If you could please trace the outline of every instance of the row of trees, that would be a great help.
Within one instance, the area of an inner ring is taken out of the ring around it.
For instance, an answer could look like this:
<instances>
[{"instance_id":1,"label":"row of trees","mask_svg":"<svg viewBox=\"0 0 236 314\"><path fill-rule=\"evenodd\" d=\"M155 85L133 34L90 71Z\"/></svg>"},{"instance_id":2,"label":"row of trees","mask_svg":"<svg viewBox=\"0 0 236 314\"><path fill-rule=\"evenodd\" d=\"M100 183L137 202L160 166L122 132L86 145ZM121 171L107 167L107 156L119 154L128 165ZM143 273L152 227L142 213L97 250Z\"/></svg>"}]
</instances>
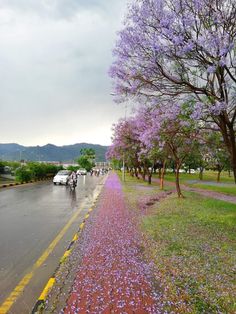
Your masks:
<instances>
[{"instance_id":1,"label":"row of trees","mask_svg":"<svg viewBox=\"0 0 236 314\"><path fill-rule=\"evenodd\" d=\"M130 149L128 159L132 159L132 163L136 168L138 160L143 162L147 159L152 164L157 160L166 161L165 156L171 155L175 163L177 180L178 182L178 170L183 162L194 152L201 156L214 155L216 159L230 160L236 184L236 4L234 0L136 0L129 8L124 27L120 32L114 51L114 61L110 69L110 74L113 79L116 101L121 102L130 100L141 105L135 117L120 122L114 128L113 145L108 155L122 158L125 153L125 147ZM121 144L118 140L124 129L130 144L122 143L123 147L124 151L117 148ZM177 185L178 195L182 195ZM138 152L137 146L142 147Z\"/></svg>"},{"instance_id":2,"label":"row of trees","mask_svg":"<svg viewBox=\"0 0 236 314\"><path fill-rule=\"evenodd\" d=\"M165 167L172 165L175 171L176 179L176 186L179 198L182 196L179 181L179 171L184 165L190 168L199 168L200 172L200 179L202 179L203 171L206 167L218 170L218 181L220 178L220 174L223 169L230 170L230 159L225 149L220 133L210 133L199 130L197 122L189 118L188 114L183 114L185 108L179 108L179 111L171 114L163 110L148 105L139 108L135 115L127 119L121 119L117 124L113 126L113 143L109 149L107 154L107 158L115 160L125 160L126 165L130 170L132 175L142 174L144 180L147 174L149 183L151 183L152 173L159 167L160 179L160 186L163 190Z\"/></svg>"}]
</instances>

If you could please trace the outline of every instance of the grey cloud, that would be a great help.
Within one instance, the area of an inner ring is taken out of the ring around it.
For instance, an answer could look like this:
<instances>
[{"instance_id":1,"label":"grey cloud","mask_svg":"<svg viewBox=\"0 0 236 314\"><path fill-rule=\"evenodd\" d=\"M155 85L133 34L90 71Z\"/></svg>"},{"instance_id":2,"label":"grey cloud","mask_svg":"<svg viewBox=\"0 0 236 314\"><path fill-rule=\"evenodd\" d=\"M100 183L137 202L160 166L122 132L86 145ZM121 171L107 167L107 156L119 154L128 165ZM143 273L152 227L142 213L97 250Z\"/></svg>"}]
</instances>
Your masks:
<instances>
[{"instance_id":1,"label":"grey cloud","mask_svg":"<svg viewBox=\"0 0 236 314\"><path fill-rule=\"evenodd\" d=\"M113 104L110 94L110 80L107 74L108 68L112 60L111 52L115 39L115 33L119 29L126 4L126 0L107 0L81 1L63 0L59 1L13 0L0 0L0 84L1 88L0 99L0 113L2 120L0 125L1 143L10 141L34 145L47 143L64 144L82 141L87 141L108 144L109 142L111 124L116 121L124 113L123 108ZM92 128L88 127L91 122Z\"/></svg>"},{"instance_id":2,"label":"grey cloud","mask_svg":"<svg viewBox=\"0 0 236 314\"><path fill-rule=\"evenodd\" d=\"M28 13L38 15L45 17L54 18L70 18L76 15L79 10L95 10L101 13L105 14L109 12L117 12L123 5L123 1L84 0L0 0L0 8L2 9L6 8L14 10L17 10L26 14Z\"/></svg>"}]
</instances>

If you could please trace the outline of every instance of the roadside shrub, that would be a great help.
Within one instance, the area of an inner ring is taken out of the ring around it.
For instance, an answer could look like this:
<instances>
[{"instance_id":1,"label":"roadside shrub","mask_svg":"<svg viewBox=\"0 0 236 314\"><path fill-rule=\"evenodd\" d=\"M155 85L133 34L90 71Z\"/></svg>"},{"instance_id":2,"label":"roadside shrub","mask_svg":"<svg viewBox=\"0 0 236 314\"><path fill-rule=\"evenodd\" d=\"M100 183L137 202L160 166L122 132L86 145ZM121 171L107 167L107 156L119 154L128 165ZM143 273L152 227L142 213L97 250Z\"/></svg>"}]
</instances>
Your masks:
<instances>
[{"instance_id":1,"label":"roadside shrub","mask_svg":"<svg viewBox=\"0 0 236 314\"><path fill-rule=\"evenodd\" d=\"M4 166L5 166L3 162L1 160L0 163L0 173L4 173Z\"/></svg>"},{"instance_id":2,"label":"roadside shrub","mask_svg":"<svg viewBox=\"0 0 236 314\"><path fill-rule=\"evenodd\" d=\"M79 168L79 166L71 166L73 165L69 166L68 165L67 170L74 171L76 172Z\"/></svg>"},{"instance_id":3,"label":"roadside shrub","mask_svg":"<svg viewBox=\"0 0 236 314\"><path fill-rule=\"evenodd\" d=\"M42 163L32 162L27 164L28 168L31 170L33 177L33 179L38 180L36 179L41 179L54 176L54 175L63 167L50 164Z\"/></svg>"},{"instance_id":4,"label":"roadside shrub","mask_svg":"<svg viewBox=\"0 0 236 314\"><path fill-rule=\"evenodd\" d=\"M31 170L26 166L22 166L18 168L15 173L16 177L16 182L21 182L19 183L27 182L31 181L33 178L33 174Z\"/></svg>"},{"instance_id":5,"label":"roadside shrub","mask_svg":"<svg viewBox=\"0 0 236 314\"><path fill-rule=\"evenodd\" d=\"M45 177L46 175L46 170L44 166L44 164L43 164L32 162L27 165L30 170L32 174L33 179L41 179Z\"/></svg>"}]
</instances>

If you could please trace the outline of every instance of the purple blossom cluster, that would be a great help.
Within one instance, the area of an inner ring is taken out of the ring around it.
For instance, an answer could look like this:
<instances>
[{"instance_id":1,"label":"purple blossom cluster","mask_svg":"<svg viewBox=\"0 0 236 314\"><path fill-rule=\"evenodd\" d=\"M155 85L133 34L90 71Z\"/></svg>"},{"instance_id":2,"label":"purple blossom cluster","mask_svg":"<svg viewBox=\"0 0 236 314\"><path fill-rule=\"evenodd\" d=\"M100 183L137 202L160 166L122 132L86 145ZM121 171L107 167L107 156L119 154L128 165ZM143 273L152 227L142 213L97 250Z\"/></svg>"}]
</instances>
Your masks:
<instances>
[{"instance_id":1,"label":"purple blossom cluster","mask_svg":"<svg viewBox=\"0 0 236 314\"><path fill-rule=\"evenodd\" d=\"M152 115L159 116L162 108L161 117L168 121L175 120L178 115L183 102L188 103L188 117L199 122L199 128L208 126L209 122L214 124L220 131L232 160L232 164L236 182L236 151L231 147L235 147L236 107L235 97L236 83L236 74L235 70L236 62L236 5L235 0L135 0L130 6L123 28L119 33L115 48L113 52L114 60L109 72L114 84L114 92L116 101L125 101L129 99L135 100L138 104L147 104L159 110L156 114L154 109ZM152 131L147 131L142 137L142 142L146 142L146 135L151 136ZM159 135L154 140L160 141ZM144 145L150 146L150 141ZM156 125L159 127L159 120Z\"/></svg>"},{"instance_id":2,"label":"purple blossom cluster","mask_svg":"<svg viewBox=\"0 0 236 314\"><path fill-rule=\"evenodd\" d=\"M233 1L221 1L220 5L218 1L200 0L196 1L178 0L167 1L163 0L154 1L144 0L134 1L129 11L124 28L120 33L114 52L115 60L110 69L110 75L114 78L115 88L117 96L133 96L138 94L153 95L153 92L176 94L176 90L188 93L197 89L198 95L205 94L205 90L201 87L208 79L208 75L227 68L226 79L230 80L234 77L233 66L235 59L235 36L232 30L232 19L236 9ZM215 90L216 98L221 97L220 91ZM175 66L177 61L180 67Z\"/></svg>"},{"instance_id":3,"label":"purple blossom cluster","mask_svg":"<svg viewBox=\"0 0 236 314\"><path fill-rule=\"evenodd\" d=\"M107 156L110 159L114 158L119 160L125 157L127 163L133 165L143 162L144 159L148 159L154 162L154 159L161 158L161 155L167 153L168 146L175 141L179 143L180 137L181 139L183 152L190 149L192 145L185 146L183 145L192 140L193 144L196 136L197 130L196 124L194 120L184 116L184 109L183 104L179 103L175 105L174 109L172 110L168 103L156 107L145 105L139 107L134 116L125 119L121 119L113 128L113 141L111 146L108 151ZM179 151L181 148L179 145Z\"/></svg>"}]
</instances>

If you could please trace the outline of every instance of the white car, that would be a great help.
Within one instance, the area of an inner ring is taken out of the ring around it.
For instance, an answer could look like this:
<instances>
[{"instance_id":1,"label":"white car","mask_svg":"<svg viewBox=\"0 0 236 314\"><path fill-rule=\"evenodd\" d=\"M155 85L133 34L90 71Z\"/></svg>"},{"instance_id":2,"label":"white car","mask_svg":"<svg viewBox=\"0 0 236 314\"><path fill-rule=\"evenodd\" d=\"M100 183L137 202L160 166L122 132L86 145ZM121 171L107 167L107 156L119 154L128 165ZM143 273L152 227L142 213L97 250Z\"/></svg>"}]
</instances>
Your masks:
<instances>
[{"instance_id":1,"label":"white car","mask_svg":"<svg viewBox=\"0 0 236 314\"><path fill-rule=\"evenodd\" d=\"M83 168L81 168L77 170L77 175L86 175L87 174L87 170Z\"/></svg>"},{"instance_id":2,"label":"white car","mask_svg":"<svg viewBox=\"0 0 236 314\"><path fill-rule=\"evenodd\" d=\"M71 171L65 170L60 170L53 179L53 183L56 185L57 184L62 184L67 185L68 183L69 177L71 173Z\"/></svg>"}]
</instances>

